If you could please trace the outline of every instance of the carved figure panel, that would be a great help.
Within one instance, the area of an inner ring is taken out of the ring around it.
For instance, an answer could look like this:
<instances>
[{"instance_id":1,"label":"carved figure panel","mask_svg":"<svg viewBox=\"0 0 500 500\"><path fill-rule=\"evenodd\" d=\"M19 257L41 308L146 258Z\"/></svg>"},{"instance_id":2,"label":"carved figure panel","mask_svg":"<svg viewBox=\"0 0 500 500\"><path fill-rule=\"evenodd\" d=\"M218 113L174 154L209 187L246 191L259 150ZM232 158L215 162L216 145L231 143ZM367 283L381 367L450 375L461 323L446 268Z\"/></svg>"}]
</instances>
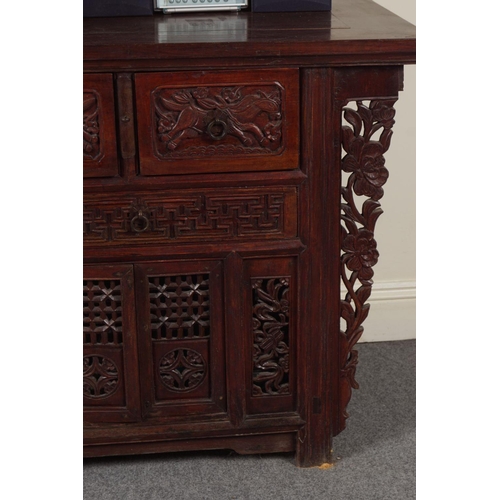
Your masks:
<instances>
[{"instance_id":1,"label":"carved figure panel","mask_svg":"<svg viewBox=\"0 0 500 500\"><path fill-rule=\"evenodd\" d=\"M145 73L135 74L135 87L139 149L141 153L140 169L141 175L172 175L198 173L291 170L299 167L299 71L295 68L276 68L270 69L256 68L249 70L226 70L199 73L195 71Z\"/></svg>"},{"instance_id":2,"label":"carved figure panel","mask_svg":"<svg viewBox=\"0 0 500 500\"><path fill-rule=\"evenodd\" d=\"M159 158L220 155L277 154L282 151L282 88L278 83L272 84L225 86L205 86L190 88L174 88L162 87L155 89L152 95L154 114L155 133L153 141L155 153Z\"/></svg>"},{"instance_id":3,"label":"carved figure panel","mask_svg":"<svg viewBox=\"0 0 500 500\"><path fill-rule=\"evenodd\" d=\"M99 121L99 94L95 91L87 91L83 93L83 157L93 160L96 160L100 154Z\"/></svg>"},{"instance_id":4,"label":"carved figure panel","mask_svg":"<svg viewBox=\"0 0 500 500\"><path fill-rule=\"evenodd\" d=\"M289 394L289 309L290 305L289 298L289 276L279 278L260 278L252 280L253 300L253 369L252 380L253 384L252 395L256 397Z\"/></svg>"},{"instance_id":5,"label":"carved figure panel","mask_svg":"<svg viewBox=\"0 0 500 500\"><path fill-rule=\"evenodd\" d=\"M383 187L388 178L388 171L385 166L384 153L389 149L395 113L394 106L396 99L390 100L371 100L368 105L361 101L356 101L357 109L353 109L347 106L343 108L342 146L344 153L341 166L347 180L342 188L341 219L342 242L341 269L342 282L346 289L345 297L341 301L341 317L343 322L340 339L341 355L341 407L345 409L350 399L352 388L358 388L355 376L358 354L354 347L364 331L362 324L368 315L369 309L368 299L372 289L373 266L377 263L379 255L374 237L375 224L382 211L379 201L384 194ZM345 411L341 418L345 421L349 414Z\"/></svg>"},{"instance_id":6,"label":"carved figure panel","mask_svg":"<svg viewBox=\"0 0 500 500\"><path fill-rule=\"evenodd\" d=\"M117 148L115 120L115 102L113 86L113 75L109 73L98 73L94 74L85 74L83 78L83 164L85 177L104 177L118 175L119 171Z\"/></svg>"},{"instance_id":7,"label":"carved figure panel","mask_svg":"<svg viewBox=\"0 0 500 500\"><path fill-rule=\"evenodd\" d=\"M95 243L104 244L150 242L162 242L174 240L197 240L204 238L218 239L227 238L275 237L294 236L296 232L296 188L287 188L282 192L262 192L224 193L187 194L183 196L157 196L153 195L122 197L115 201L108 199L87 199L84 208L84 242L88 244Z\"/></svg>"}]
</instances>

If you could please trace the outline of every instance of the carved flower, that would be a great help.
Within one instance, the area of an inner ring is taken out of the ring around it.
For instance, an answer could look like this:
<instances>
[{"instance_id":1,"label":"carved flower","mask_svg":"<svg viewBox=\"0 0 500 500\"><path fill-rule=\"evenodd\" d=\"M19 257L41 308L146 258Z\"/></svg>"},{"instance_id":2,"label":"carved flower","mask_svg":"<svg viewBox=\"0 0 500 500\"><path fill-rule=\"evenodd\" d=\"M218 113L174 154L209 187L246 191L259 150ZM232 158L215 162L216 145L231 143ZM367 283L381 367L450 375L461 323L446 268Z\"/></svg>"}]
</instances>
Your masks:
<instances>
[{"instance_id":1,"label":"carved flower","mask_svg":"<svg viewBox=\"0 0 500 500\"><path fill-rule=\"evenodd\" d=\"M363 195L376 200L380 199L383 195L383 191L382 187L388 179L389 173L385 166L385 160L383 156L383 148L381 144L377 142L369 142L365 143L363 139L359 137L351 141L349 154L344 157L342 161L342 167L345 172L355 172L355 179L353 188L355 193L359 196Z\"/></svg>"},{"instance_id":2,"label":"carved flower","mask_svg":"<svg viewBox=\"0 0 500 500\"><path fill-rule=\"evenodd\" d=\"M345 263L348 269L359 272L359 278L363 280L370 280L373 276L373 270L370 268L377 263L379 254L376 248L376 242L371 231L362 228L357 234L350 234L344 238L342 249L345 253Z\"/></svg>"},{"instance_id":3,"label":"carved flower","mask_svg":"<svg viewBox=\"0 0 500 500\"><path fill-rule=\"evenodd\" d=\"M390 121L394 119L395 114L395 110L392 106L393 102L390 102L388 106L385 101L376 100L371 102L370 110L371 110L374 121L385 122Z\"/></svg>"},{"instance_id":4,"label":"carved flower","mask_svg":"<svg viewBox=\"0 0 500 500\"><path fill-rule=\"evenodd\" d=\"M209 93L209 91L207 87L201 87L193 90L192 95L197 99L202 99L208 97Z\"/></svg>"},{"instance_id":5,"label":"carved flower","mask_svg":"<svg viewBox=\"0 0 500 500\"><path fill-rule=\"evenodd\" d=\"M227 87L222 89L221 94L222 98L228 103L233 103L241 99L241 89L238 87Z\"/></svg>"}]
</instances>

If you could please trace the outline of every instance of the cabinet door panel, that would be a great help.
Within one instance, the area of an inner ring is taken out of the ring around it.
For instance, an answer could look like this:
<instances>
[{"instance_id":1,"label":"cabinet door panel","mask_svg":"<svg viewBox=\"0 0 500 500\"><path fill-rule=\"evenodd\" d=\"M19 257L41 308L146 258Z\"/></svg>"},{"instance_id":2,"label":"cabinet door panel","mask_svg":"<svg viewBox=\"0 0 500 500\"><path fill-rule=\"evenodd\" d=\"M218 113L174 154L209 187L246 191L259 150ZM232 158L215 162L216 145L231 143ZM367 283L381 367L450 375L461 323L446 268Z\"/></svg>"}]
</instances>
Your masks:
<instances>
[{"instance_id":1,"label":"cabinet door panel","mask_svg":"<svg viewBox=\"0 0 500 500\"><path fill-rule=\"evenodd\" d=\"M84 421L93 422L133 421L138 419L140 414L138 383L137 341L136 337L133 269L131 265L115 265L111 266L84 266L83 299L83 387Z\"/></svg>"},{"instance_id":2,"label":"cabinet door panel","mask_svg":"<svg viewBox=\"0 0 500 500\"><path fill-rule=\"evenodd\" d=\"M83 76L83 163L84 177L106 177L118 175L119 171L115 123L113 79L112 74L88 74Z\"/></svg>"},{"instance_id":3,"label":"cabinet door panel","mask_svg":"<svg viewBox=\"0 0 500 500\"><path fill-rule=\"evenodd\" d=\"M179 261L147 263L136 265L136 280L138 284L137 312L139 316L141 377L144 414L150 418L226 412L224 330L222 316L222 270L220 262L206 261Z\"/></svg>"}]
</instances>

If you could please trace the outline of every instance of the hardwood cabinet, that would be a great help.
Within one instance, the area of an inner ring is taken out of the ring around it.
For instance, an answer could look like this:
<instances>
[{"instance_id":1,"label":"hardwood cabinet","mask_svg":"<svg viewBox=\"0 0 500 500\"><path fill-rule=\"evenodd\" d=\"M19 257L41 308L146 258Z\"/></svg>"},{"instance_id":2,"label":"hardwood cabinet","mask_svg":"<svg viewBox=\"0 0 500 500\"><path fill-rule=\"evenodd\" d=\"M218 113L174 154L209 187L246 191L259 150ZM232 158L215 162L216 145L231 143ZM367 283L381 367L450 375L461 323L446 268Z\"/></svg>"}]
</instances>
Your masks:
<instances>
[{"instance_id":1,"label":"hardwood cabinet","mask_svg":"<svg viewBox=\"0 0 500 500\"><path fill-rule=\"evenodd\" d=\"M388 173L384 159L394 126L394 105L403 82L403 65L415 62L414 27L367 0L339 0L331 13L188 15L84 20L84 350L84 455L95 456L184 450L230 448L244 454L296 450L297 465L312 466L332 461L332 437L344 429L357 361L356 343L362 333L378 254L373 234Z\"/></svg>"}]
</instances>

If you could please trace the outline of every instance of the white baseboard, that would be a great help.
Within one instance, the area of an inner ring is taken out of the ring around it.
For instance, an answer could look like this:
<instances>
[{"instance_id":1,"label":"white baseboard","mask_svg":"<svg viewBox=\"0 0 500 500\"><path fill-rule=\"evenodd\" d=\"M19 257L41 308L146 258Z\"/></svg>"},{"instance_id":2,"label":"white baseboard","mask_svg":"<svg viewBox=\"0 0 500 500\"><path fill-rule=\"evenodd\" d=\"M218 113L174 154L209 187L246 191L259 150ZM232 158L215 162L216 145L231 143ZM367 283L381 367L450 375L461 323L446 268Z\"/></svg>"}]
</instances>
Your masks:
<instances>
[{"instance_id":1,"label":"white baseboard","mask_svg":"<svg viewBox=\"0 0 500 500\"><path fill-rule=\"evenodd\" d=\"M416 281L404 281L374 282L371 296L367 301L371 304L369 316L364 323L364 332L359 342L371 342L416 339Z\"/></svg>"}]
</instances>

